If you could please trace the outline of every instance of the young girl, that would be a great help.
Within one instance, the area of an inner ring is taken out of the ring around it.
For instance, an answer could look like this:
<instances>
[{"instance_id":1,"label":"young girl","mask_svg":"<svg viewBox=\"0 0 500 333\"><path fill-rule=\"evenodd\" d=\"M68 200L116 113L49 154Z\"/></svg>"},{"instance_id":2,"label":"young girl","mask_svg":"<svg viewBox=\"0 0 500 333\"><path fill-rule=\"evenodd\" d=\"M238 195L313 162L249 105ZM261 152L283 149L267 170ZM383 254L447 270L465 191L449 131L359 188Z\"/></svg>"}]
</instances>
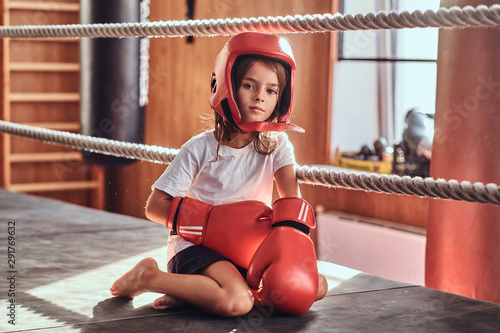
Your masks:
<instances>
[{"instance_id":1,"label":"young girl","mask_svg":"<svg viewBox=\"0 0 500 333\"><path fill-rule=\"evenodd\" d=\"M300 197L300 192L294 169L295 161L293 147L284 133L277 133L285 130L304 131L299 127L289 123L292 107L295 64L289 44L276 36L259 33L242 33L230 39L216 59L213 67L211 105L215 112L215 129L196 136L183 145L179 153L154 185L146 206L147 219L164 224L173 198L188 196L209 204L219 205L248 200L257 200L271 205L274 178L280 197ZM115 282L111 288L112 295L132 298L146 291L166 294L154 302L155 309L164 309L189 304L205 311L224 316L238 316L248 313L254 305L254 299L245 279L246 270L236 266L227 258L214 251L199 245L195 245L172 233L168 240L168 273L161 271L153 258L146 258ZM326 279L320 274L317 299L323 298L327 291Z\"/></svg>"}]
</instances>

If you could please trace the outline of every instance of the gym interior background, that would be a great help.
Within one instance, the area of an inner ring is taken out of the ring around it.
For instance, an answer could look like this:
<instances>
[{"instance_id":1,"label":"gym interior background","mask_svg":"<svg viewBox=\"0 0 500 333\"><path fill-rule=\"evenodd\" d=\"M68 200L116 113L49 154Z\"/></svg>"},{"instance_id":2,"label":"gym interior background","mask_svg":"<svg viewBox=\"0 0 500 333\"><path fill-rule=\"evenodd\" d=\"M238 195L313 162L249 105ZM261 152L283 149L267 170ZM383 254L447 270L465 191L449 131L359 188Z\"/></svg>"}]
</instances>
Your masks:
<instances>
[{"instance_id":1,"label":"gym interior background","mask_svg":"<svg viewBox=\"0 0 500 333\"><path fill-rule=\"evenodd\" d=\"M380 137L387 137L389 149L401 141L406 112L413 107L422 107L425 114L434 114L437 46L436 33L426 39L432 53L403 53L405 37L396 32L366 33L356 35L329 33L286 35L294 51L297 67L293 122L306 129L306 134L289 133L299 165L333 166L338 163L339 151L356 152L363 144L371 145ZM78 151L62 147L0 134L0 187L144 219L144 206L152 184L164 170L166 165L140 162L109 168L88 163ZM1 46L1 74L3 79L1 119L77 133L80 129L81 78L80 71L80 39L3 39ZM209 128L212 123L203 120L213 114L208 104L211 65L228 36L183 38L151 38L149 42L149 78L148 101L144 108L143 143L177 149L192 136ZM330 212L371 223L424 235L427 227L431 199L425 198L302 185L302 194L319 213ZM352 2L338 0L242 1L196 1L192 18L277 16L345 11L414 10L404 2L382 1L368 8L350 8ZM43 25L80 23L80 1L12 1L3 0L2 25ZM187 19L188 7L186 1L151 1L149 21ZM125 112L128 103L137 103L138 96L131 92L118 102L117 112ZM320 254L319 238L328 239L327 228L319 223L314 235ZM419 65L428 68L416 87L408 77L421 71ZM440 1L422 1L423 9L436 9ZM410 86L419 93L418 98L407 97L412 91L400 91L403 85ZM423 89L432 93L423 96ZM407 64L416 63L412 70ZM417 99L425 104L416 105Z\"/></svg>"}]
</instances>

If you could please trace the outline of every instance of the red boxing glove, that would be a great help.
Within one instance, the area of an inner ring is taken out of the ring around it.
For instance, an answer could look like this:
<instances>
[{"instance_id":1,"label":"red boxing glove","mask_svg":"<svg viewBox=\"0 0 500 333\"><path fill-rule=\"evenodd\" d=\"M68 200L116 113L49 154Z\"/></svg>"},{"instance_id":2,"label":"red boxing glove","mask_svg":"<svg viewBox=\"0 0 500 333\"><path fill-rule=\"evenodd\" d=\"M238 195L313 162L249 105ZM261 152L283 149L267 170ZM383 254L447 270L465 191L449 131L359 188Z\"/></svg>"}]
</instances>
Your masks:
<instances>
[{"instance_id":1,"label":"red boxing glove","mask_svg":"<svg viewBox=\"0 0 500 333\"><path fill-rule=\"evenodd\" d=\"M304 313L311 307L317 296L318 288L318 272L315 251L313 243L309 236L309 229L315 227L315 218L311 207L304 199L292 197L286 197L276 201L273 206L272 231L257 250L250 264L247 276L248 285L252 290L257 301L262 304L271 304L277 311L288 314L297 315Z\"/></svg>"},{"instance_id":2,"label":"red boxing glove","mask_svg":"<svg viewBox=\"0 0 500 333\"><path fill-rule=\"evenodd\" d=\"M272 208L260 201L244 201L228 204L214 206L192 198L184 197L175 197L172 201L166 218L166 227L183 238L197 245L201 245L211 249L225 256L237 265L247 269L251 259L259 246L269 233L271 229L271 220Z\"/></svg>"}]
</instances>

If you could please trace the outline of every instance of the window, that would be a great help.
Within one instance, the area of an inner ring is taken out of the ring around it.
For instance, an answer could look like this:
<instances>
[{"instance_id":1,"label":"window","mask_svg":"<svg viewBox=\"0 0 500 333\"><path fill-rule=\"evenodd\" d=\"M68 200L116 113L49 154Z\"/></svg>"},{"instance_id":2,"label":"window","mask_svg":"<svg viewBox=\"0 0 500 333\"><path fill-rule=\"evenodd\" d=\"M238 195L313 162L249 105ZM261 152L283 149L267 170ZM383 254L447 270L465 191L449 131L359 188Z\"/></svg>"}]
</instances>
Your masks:
<instances>
[{"instance_id":1,"label":"window","mask_svg":"<svg viewBox=\"0 0 500 333\"><path fill-rule=\"evenodd\" d=\"M436 75L436 67L438 39L438 28L416 28L411 29L353 31L341 32L339 36L339 58L335 66L334 80L332 128L332 149L339 148L344 151L358 151L363 144L372 144L378 137L385 137L390 144L399 143L402 139L406 114L411 108L416 108L425 113L433 114L435 109ZM439 9L439 0L405 0L349 1L343 0L340 5L341 13L352 14L396 10L394 11L435 10ZM430 121L428 138L432 138L432 121Z\"/></svg>"}]
</instances>

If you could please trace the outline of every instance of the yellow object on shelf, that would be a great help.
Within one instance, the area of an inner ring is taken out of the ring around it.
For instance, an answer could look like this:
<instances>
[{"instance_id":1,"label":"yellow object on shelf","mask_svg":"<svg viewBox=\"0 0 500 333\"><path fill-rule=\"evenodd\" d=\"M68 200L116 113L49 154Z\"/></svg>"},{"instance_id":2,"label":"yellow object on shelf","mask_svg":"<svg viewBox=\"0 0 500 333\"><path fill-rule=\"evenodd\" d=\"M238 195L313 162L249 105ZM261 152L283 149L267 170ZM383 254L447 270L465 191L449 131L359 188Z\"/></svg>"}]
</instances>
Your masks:
<instances>
[{"instance_id":1,"label":"yellow object on shelf","mask_svg":"<svg viewBox=\"0 0 500 333\"><path fill-rule=\"evenodd\" d=\"M355 156L356 152L341 152L337 147L335 154L334 161L334 165L345 168L363 171L368 172L392 174L393 154L389 153L384 153L382 161L363 160L347 157L341 156L344 154L351 154Z\"/></svg>"}]
</instances>

